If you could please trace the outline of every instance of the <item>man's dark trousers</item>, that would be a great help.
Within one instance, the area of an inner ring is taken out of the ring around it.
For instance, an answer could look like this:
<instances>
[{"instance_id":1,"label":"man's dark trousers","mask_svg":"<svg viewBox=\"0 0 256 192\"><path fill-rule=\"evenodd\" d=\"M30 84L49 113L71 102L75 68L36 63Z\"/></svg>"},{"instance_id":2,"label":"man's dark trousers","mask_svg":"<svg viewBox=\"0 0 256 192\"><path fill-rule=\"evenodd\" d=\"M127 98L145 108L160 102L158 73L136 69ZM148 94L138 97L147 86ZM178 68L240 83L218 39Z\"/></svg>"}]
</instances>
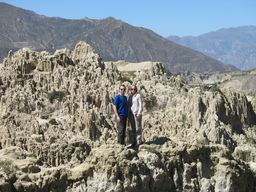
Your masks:
<instances>
[{"instance_id":1,"label":"man's dark trousers","mask_svg":"<svg viewBox=\"0 0 256 192\"><path fill-rule=\"evenodd\" d=\"M120 116L121 120L120 122L117 122L118 140L118 143L123 145L125 144L125 140L126 128L127 117L121 117Z\"/></svg>"}]
</instances>

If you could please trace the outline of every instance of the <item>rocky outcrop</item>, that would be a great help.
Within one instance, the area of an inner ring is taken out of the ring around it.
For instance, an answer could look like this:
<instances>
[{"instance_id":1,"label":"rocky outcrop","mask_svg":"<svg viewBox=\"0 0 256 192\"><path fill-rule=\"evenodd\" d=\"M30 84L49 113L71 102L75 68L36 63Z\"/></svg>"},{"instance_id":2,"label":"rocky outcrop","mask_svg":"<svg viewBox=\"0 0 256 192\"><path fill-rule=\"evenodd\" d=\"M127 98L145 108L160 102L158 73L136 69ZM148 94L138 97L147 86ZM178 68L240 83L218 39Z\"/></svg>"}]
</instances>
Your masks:
<instances>
[{"instance_id":1,"label":"rocky outcrop","mask_svg":"<svg viewBox=\"0 0 256 192\"><path fill-rule=\"evenodd\" d=\"M73 51L66 49L58 50L52 55L46 52L36 52L24 47L16 52L10 52L0 67L1 74L0 79L0 157L0 187L1 191L181 191L255 191L255 161L256 157L255 142L256 134L255 130L256 120L255 109L252 102L246 95L224 88L218 89L213 86L187 84L181 76L166 76L164 64L156 62L143 63L143 68L136 69L131 65L127 68L121 68L114 62L104 63L99 55L85 42L79 42ZM120 84L124 84L128 87L132 84L136 84L143 98L144 111L143 118L143 136L145 143L137 148L129 148L129 139L130 127L128 126L126 142L127 146L118 145L114 118L112 108L112 100L117 93Z\"/></svg>"},{"instance_id":2,"label":"rocky outcrop","mask_svg":"<svg viewBox=\"0 0 256 192\"><path fill-rule=\"evenodd\" d=\"M154 141L146 143L135 150L118 145L103 145L98 148L92 150L90 154L83 163L73 168L62 166L51 168L39 161L31 154L24 151L17 147L7 148L0 151L1 157L7 158L1 166L4 167L1 177L0 186L1 191L42 191L255 191L255 181L254 174L247 164L233 158L229 150L224 145L193 145L186 143L178 142L165 138L160 138ZM7 154L13 154L11 158Z\"/></svg>"}]
</instances>

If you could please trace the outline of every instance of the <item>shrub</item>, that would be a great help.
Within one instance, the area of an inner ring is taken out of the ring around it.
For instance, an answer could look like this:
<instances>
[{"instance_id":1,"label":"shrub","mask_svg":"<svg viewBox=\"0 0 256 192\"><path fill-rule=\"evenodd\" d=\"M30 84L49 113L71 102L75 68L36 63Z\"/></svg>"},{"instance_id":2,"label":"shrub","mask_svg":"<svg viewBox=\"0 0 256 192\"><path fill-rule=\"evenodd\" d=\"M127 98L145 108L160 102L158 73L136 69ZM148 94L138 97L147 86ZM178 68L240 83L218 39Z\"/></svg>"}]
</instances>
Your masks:
<instances>
[{"instance_id":1,"label":"shrub","mask_svg":"<svg viewBox=\"0 0 256 192\"><path fill-rule=\"evenodd\" d=\"M53 125L57 125L58 124L56 120L54 119L50 119L49 122L49 124Z\"/></svg>"},{"instance_id":2,"label":"shrub","mask_svg":"<svg viewBox=\"0 0 256 192\"><path fill-rule=\"evenodd\" d=\"M247 139L247 143L248 142L252 144L256 144L256 138L250 137L248 137Z\"/></svg>"},{"instance_id":3,"label":"shrub","mask_svg":"<svg viewBox=\"0 0 256 192\"><path fill-rule=\"evenodd\" d=\"M52 92L48 93L48 98L51 103L56 99L60 101L62 101L65 95L66 94L62 91L57 91L53 90Z\"/></svg>"},{"instance_id":4,"label":"shrub","mask_svg":"<svg viewBox=\"0 0 256 192\"><path fill-rule=\"evenodd\" d=\"M212 92L220 91L219 90L219 88L217 84L216 83L212 85L210 89Z\"/></svg>"},{"instance_id":5,"label":"shrub","mask_svg":"<svg viewBox=\"0 0 256 192\"><path fill-rule=\"evenodd\" d=\"M184 123L187 121L187 117L186 114L182 114L182 118L178 121Z\"/></svg>"},{"instance_id":6,"label":"shrub","mask_svg":"<svg viewBox=\"0 0 256 192\"><path fill-rule=\"evenodd\" d=\"M122 82L122 83L126 81L132 84L132 81L129 77L125 76L121 76L123 75L119 76L117 80Z\"/></svg>"},{"instance_id":7,"label":"shrub","mask_svg":"<svg viewBox=\"0 0 256 192\"><path fill-rule=\"evenodd\" d=\"M42 141L41 137L36 137L35 140L36 142L41 143Z\"/></svg>"},{"instance_id":8,"label":"shrub","mask_svg":"<svg viewBox=\"0 0 256 192\"><path fill-rule=\"evenodd\" d=\"M30 114L31 112L29 108L30 107L24 106L20 108L18 108L18 112L23 113L25 113Z\"/></svg>"},{"instance_id":9,"label":"shrub","mask_svg":"<svg viewBox=\"0 0 256 192\"><path fill-rule=\"evenodd\" d=\"M145 104L145 108L148 110L152 110L154 106L155 107L157 104L157 100L156 95L155 97L152 93L151 95L148 95L144 97L145 96L141 96L143 97L143 101Z\"/></svg>"},{"instance_id":10,"label":"shrub","mask_svg":"<svg viewBox=\"0 0 256 192\"><path fill-rule=\"evenodd\" d=\"M34 70L35 69L37 65L37 61L33 60L29 62L29 64L30 70Z\"/></svg>"},{"instance_id":11,"label":"shrub","mask_svg":"<svg viewBox=\"0 0 256 192\"><path fill-rule=\"evenodd\" d=\"M121 81L122 83L126 81L132 84L134 82L130 79L136 77L136 76L135 72L137 71L123 71L122 73L121 71L121 76L119 76L117 80Z\"/></svg>"},{"instance_id":12,"label":"shrub","mask_svg":"<svg viewBox=\"0 0 256 192\"><path fill-rule=\"evenodd\" d=\"M131 77L136 77L136 76L135 72L137 71L128 71L126 72L128 76L129 75Z\"/></svg>"},{"instance_id":13,"label":"shrub","mask_svg":"<svg viewBox=\"0 0 256 192\"><path fill-rule=\"evenodd\" d=\"M15 168L11 161L9 160L2 160L4 161L0 160L0 170L1 170L7 174L9 174L13 172L14 172Z\"/></svg>"},{"instance_id":14,"label":"shrub","mask_svg":"<svg viewBox=\"0 0 256 192\"><path fill-rule=\"evenodd\" d=\"M201 139L202 140L196 140L196 144L199 145L206 145L207 144L205 140Z\"/></svg>"}]
</instances>

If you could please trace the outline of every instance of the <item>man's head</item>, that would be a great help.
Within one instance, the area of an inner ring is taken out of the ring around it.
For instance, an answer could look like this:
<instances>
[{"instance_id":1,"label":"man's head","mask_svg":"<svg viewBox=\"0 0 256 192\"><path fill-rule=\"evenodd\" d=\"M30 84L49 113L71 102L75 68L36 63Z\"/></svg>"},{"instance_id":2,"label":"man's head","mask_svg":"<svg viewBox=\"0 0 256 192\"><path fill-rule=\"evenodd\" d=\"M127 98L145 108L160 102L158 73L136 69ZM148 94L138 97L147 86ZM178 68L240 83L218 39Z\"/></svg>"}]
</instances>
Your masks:
<instances>
[{"instance_id":1,"label":"man's head","mask_svg":"<svg viewBox=\"0 0 256 192\"><path fill-rule=\"evenodd\" d=\"M122 95L124 95L126 90L126 86L124 85L120 85L119 88L119 93Z\"/></svg>"}]
</instances>

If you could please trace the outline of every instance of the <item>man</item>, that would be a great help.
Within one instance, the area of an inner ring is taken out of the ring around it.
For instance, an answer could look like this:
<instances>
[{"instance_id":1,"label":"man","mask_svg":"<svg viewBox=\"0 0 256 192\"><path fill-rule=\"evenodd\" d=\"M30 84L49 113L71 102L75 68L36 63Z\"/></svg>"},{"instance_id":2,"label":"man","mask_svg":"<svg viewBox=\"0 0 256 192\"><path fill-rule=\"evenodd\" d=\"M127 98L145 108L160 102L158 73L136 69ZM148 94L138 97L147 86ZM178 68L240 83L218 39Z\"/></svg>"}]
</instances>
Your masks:
<instances>
[{"instance_id":1,"label":"man","mask_svg":"<svg viewBox=\"0 0 256 192\"><path fill-rule=\"evenodd\" d=\"M143 143L142 140L142 118L143 106L142 99L141 95L137 92L137 87L136 85L132 85L130 89L130 94L128 99L129 113L129 121L130 121L133 134L133 141L132 146L139 145Z\"/></svg>"},{"instance_id":2,"label":"man","mask_svg":"<svg viewBox=\"0 0 256 192\"><path fill-rule=\"evenodd\" d=\"M126 88L125 85L121 85L120 87L119 85L119 95L118 95L114 98L113 105L113 109L115 114L117 126L118 136L118 143L124 145L125 143L126 125L128 114L128 107L127 98L125 95Z\"/></svg>"}]
</instances>

